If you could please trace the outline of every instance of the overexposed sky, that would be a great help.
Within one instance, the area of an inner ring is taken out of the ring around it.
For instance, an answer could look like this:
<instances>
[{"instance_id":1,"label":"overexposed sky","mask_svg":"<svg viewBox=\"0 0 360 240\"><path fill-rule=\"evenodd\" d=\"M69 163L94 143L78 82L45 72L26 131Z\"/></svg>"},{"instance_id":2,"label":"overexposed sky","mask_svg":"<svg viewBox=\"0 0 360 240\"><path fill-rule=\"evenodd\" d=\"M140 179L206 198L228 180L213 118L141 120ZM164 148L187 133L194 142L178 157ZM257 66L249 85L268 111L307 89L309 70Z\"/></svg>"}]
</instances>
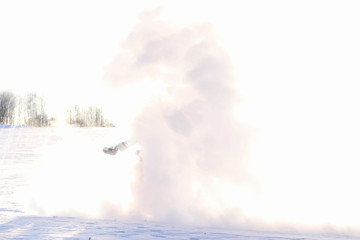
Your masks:
<instances>
[{"instance_id":1,"label":"overexposed sky","mask_svg":"<svg viewBox=\"0 0 360 240\"><path fill-rule=\"evenodd\" d=\"M93 102L102 105L106 100L108 91L103 84L106 69L118 52L121 43L138 20L138 15L143 11L164 7L160 17L176 25L189 25L197 23L210 22L219 38L220 44L227 49L233 60L240 79L248 88L241 86L242 91L250 92L253 98L265 97L272 101L281 101L282 93L277 92L278 97L273 97L272 90L287 88L292 94L306 94L313 98L314 92L322 91L329 95L329 88L337 89L341 81L351 85L358 74L355 67L359 61L358 57L359 49L358 45L359 35L356 30L359 20L357 13L359 5L354 1L304 1L300 2L278 1L202 1L132 1L131 3L122 1L30 1L22 1L16 2L2 1L0 7L1 29L0 54L0 70L1 90L11 89L17 92L37 91L49 98L52 104L63 102L67 104ZM326 89L322 88L327 83Z\"/></svg>"},{"instance_id":2,"label":"overexposed sky","mask_svg":"<svg viewBox=\"0 0 360 240\"><path fill-rule=\"evenodd\" d=\"M22 1L16 2L0 1L0 28L1 32L0 49L0 78L2 90L10 89L21 93L36 91L47 97L50 105L60 105L64 102L68 105L73 103L84 104L91 102L98 105L108 104L109 92L103 83L107 67L119 51L121 41L127 38L132 26L137 23L139 14L143 11L162 7L161 18L170 23L182 26L206 22L211 23L220 43L230 54L243 85L239 88L249 96L255 104L261 98L269 99L268 104L276 104L289 93L297 98L306 95L311 98L320 90L327 96L341 84L344 92L353 90L354 79L359 75L355 67L359 61L358 57L359 49L358 45L359 35L356 30L359 20L357 13L359 7L357 1L270 1L174 1L51 1ZM281 88L287 88L285 92L277 91Z\"/></svg>"},{"instance_id":3,"label":"overexposed sky","mask_svg":"<svg viewBox=\"0 0 360 240\"><path fill-rule=\"evenodd\" d=\"M0 59L1 69L0 74L2 90L10 89L20 94L35 91L44 96L52 108L54 107L61 108L63 104L67 105L78 104L84 105L88 104L102 105L105 94L101 89L106 66L110 63L117 52L121 39L125 37L130 28L136 21L139 12L153 6L145 1L134 1L130 3L123 1L35 1L29 2L25 1L13 2L1 1L0 6L0 22L1 36L0 49L1 55Z\"/></svg>"}]
</instances>

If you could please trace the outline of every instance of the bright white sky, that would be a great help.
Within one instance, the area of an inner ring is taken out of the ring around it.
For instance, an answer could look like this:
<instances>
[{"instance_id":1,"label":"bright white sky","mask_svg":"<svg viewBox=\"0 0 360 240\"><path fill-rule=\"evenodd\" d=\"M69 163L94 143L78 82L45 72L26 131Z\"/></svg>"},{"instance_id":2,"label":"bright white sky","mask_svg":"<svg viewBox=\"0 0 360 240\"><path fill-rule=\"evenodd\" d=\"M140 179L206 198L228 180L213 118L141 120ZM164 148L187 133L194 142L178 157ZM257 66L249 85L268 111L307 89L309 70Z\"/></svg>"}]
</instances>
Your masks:
<instances>
[{"instance_id":1,"label":"bright white sky","mask_svg":"<svg viewBox=\"0 0 360 240\"><path fill-rule=\"evenodd\" d=\"M11 89L19 93L37 91L47 98L50 110L55 106L93 103L97 105L114 104L103 82L106 66L110 64L117 53L121 42L136 22L139 13L145 10L152 10L159 6L164 6L163 18L180 25L187 25L206 21L212 23L221 43L229 52L238 71L241 82L240 90L255 104L262 105L265 97L268 105L285 104L283 98L288 97L300 100L294 105L312 101L320 91L325 94L325 98L332 98L332 90L342 89L341 93L348 97L357 94L353 85L359 74L356 67L359 62L359 35L357 29L360 18L357 13L360 5L355 1L200 1L138 1L0 1L0 63L1 69L0 74L1 90ZM143 102L142 96L147 94L141 93L137 98L139 102ZM266 106L264 114L273 107Z\"/></svg>"},{"instance_id":2,"label":"bright white sky","mask_svg":"<svg viewBox=\"0 0 360 240\"><path fill-rule=\"evenodd\" d=\"M102 80L106 65L110 63L115 55L121 39L126 34L130 26L136 21L137 13L145 3L139 3L131 5L123 1L34 1L30 2L26 1L13 2L4 1L0 3L1 40L0 49L1 55L0 59L1 69L0 76L2 89L11 89L22 94L31 91L36 91L45 96L51 108L55 105L59 107L66 105L92 103L100 105L102 98L106 97L101 90Z\"/></svg>"},{"instance_id":3,"label":"bright white sky","mask_svg":"<svg viewBox=\"0 0 360 240\"><path fill-rule=\"evenodd\" d=\"M159 6L164 6L162 17L179 25L187 25L206 21L212 24L222 46L228 50L238 77L237 87L243 100L234 113L239 121L250 125L263 127L266 134L254 147L254 160L256 169L262 168L264 181L281 182L284 178L274 179L266 169L271 163L261 162L264 155L278 156L278 165L286 165L286 159L301 147L308 149L295 157L311 161L319 155L322 159L311 166L319 172L328 161L343 158L349 167L343 171L355 169L360 155L357 149L360 142L359 137L360 69L360 1L256 1L172 1L138 1L0 1L0 90L10 89L17 93L40 92L48 101L50 109L60 109L65 105L92 103L101 106L118 107L117 102L103 80L106 69L118 52L121 40L125 38L136 21L139 13L145 10L152 10ZM141 106L148 97L146 91L140 91L136 98L129 95L131 106ZM293 200L291 196L282 200L273 199L274 203L280 205ZM332 199L331 189L325 190L327 199ZM354 184L350 178L343 181L345 185ZM331 180L331 172L325 171L326 178ZM126 109L131 116L137 112L130 109ZM358 195L350 201L360 200ZM109 108L104 107L110 117ZM294 182L300 186L303 182ZM343 196L350 193L344 191Z\"/></svg>"}]
</instances>

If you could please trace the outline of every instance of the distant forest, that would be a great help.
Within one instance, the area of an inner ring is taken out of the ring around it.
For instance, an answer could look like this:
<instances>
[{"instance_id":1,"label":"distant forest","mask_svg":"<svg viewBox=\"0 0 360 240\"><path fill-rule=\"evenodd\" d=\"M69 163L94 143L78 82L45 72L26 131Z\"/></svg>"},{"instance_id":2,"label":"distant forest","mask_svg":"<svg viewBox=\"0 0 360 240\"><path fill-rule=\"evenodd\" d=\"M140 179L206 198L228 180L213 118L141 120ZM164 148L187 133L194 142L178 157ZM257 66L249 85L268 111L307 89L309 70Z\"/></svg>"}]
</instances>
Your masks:
<instances>
[{"instance_id":1,"label":"distant forest","mask_svg":"<svg viewBox=\"0 0 360 240\"><path fill-rule=\"evenodd\" d=\"M43 98L35 93L29 93L24 96L16 96L12 91L0 91L0 124L25 126L42 127L50 127L56 119L48 115L46 111L46 104ZM85 109L79 107L76 105L67 111L67 123L73 126L80 127L114 127L114 125L106 120L103 116L100 108L92 106Z\"/></svg>"}]
</instances>

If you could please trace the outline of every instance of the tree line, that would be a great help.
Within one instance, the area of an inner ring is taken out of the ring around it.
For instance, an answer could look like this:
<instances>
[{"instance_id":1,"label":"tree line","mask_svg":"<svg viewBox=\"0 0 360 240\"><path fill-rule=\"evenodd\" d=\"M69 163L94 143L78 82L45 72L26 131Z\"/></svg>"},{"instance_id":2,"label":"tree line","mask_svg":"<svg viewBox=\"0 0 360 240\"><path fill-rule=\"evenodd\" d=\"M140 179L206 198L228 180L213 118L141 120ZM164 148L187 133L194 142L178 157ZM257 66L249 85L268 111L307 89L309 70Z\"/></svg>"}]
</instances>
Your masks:
<instances>
[{"instance_id":1,"label":"tree line","mask_svg":"<svg viewBox=\"0 0 360 240\"><path fill-rule=\"evenodd\" d=\"M29 93L24 96L16 96L12 91L2 91L0 94L0 124L11 125L41 127L49 127L56 118L48 116L46 109L46 103L43 98L35 93ZM86 109L83 109L78 106L68 109L67 123L73 126L80 127L114 127L114 125L109 122L103 117L101 108L95 107L90 107Z\"/></svg>"},{"instance_id":2,"label":"tree line","mask_svg":"<svg viewBox=\"0 0 360 240\"><path fill-rule=\"evenodd\" d=\"M68 124L79 127L114 127L114 125L105 119L104 118L101 109L97 107L91 106L87 108L81 108L77 105L76 105L72 108L67 110L68 116L67 118Z\"/></svg>"},{"instance_id":3,"label":"tree line","mask_svg":"<svg viewBox=\"0 0 360 240\"><path fill-rule=\"evenodd\" d=\"M2 91L0 94L0 124L11 125L35 126L38 127L49 126L51 119L47 116L46 111L45 102L43 98L39 96L35 93L30 93L23 97L21 96L17 96L10 91Z\"/></svg>"}]
</instances>

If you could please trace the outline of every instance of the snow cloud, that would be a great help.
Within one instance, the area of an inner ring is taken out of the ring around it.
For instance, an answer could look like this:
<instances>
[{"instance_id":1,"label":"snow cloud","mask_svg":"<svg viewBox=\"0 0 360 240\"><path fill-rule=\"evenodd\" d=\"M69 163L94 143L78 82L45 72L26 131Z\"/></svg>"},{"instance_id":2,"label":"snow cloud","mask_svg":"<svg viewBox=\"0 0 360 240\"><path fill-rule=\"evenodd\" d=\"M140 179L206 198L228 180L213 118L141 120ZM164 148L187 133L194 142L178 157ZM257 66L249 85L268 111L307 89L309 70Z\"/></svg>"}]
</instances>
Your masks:
<instances>
[{"instance_id":1,"label":"snow cloud","mask_svg":"<svg viewBox=\"0 0 360 240\"><path fill-rule=\"evenodd\" d=\"M307 29L317 30L313 23L319 24L318 15L311 12L311 19L295 28L289 27L294 35L282 30L285 25L298 22L303 12L296 12L295 17L279 11L273 6L273 10L289 21L274 17L272 12L266 9L257 15L241 15L253 21L254 26L248 28L245 21L239 24L243 27L238 33L246 40L232 34L238 46L236 55L244 69L240 97L234 85L239 83L232 61L234 54L225 50L212 24L206 22L179 27L162 19L160 9L142 14L126 40L122 45L120 53L109 67L106 77L107 83L119 91L120 110L141 100L144 106L132 123L133 135L141 147L143 162L139 165L137 182L132 187L134 199L129 215L155 220L190 224L252 226L279 226L285 224L290 227L307 226L323 226L328 223L338 227L354 226L353 212L360 212L356 203L360 197L347 187L359 180L354 171L359 153L355 145L359 128L356 122L359 118L353 110L358 102L353 89L358 89L354 76L358 76L357 70L352 70L353 76L338 79L341 58L329 58L319 50L296 36L303 34L311 39ZM316 43L332 39L326 32L314 39ZM331 44L338 45L336 38ZM257 17L264 19L257 23ZM337 173L342 177L334 178ZM346 66L342 72L348 71Z\"/></svg>"},{"instance_id":2,"label":"snow cloud","mask_svg":"<svg viewBox=\"0 0 360 240\"><path fill-rule=\"evenodd\" d=\"M292 227L301 224L311 226L329 224L336 226L357 226L360 196L352 187L360 178L358 173L360 117L357 112L359 100L358 68L359 37L353 29L357 29L358 9L347 4L311 2L300 4L282 3L237 3L226 6L221 3L205 9L201 4L195 7L193 1L183 5L183 0L177 5L168 4L172 12L161 8L140 14L138 21L123 40L114 61L107 66L104 83L111 89L104 88L96 97L102 104L107 117L122 130L111 142L100 141L92 150L100 149L101 155L86 153L93 160L92 175L74 179L89 179L98 187L90 186L89 195L100 192L88 209L95 209L94 205L103 207L98 217L129 217L190 224L252 226L254 218L278 227L277 223L286 223ZM126 161L125 154L112 158L113 162L103 166L102 146L126 139L129 134L140 144L142 161L136 167L136 178L121 177L117 170L108 172L120 166L125 175L133 176L131 171L134 161ZM196 24L183 13L198 17L200 10L209 21ZM174 22L183 21L181 25L176 25L168 19L177 14ZM74 150L63 150L74 160ZM94 180L91 176L104 175ZM103 186L110 188L103 193ZM132 197L127 196L130 188ZM83 92L79 87L76 92Z\"/></svg>"},{"instance_id":3,"label":"snow cloud","mask_svg":"<svg viewBox=\"0 0 360 240\"><path fill-rule=\"evenodd\" d=\"M248 130L236 122L233 115L234 106L240 100L234 88L234 78L229 57L224 49L218 44L211 25L206 23L184 27L173 26L159 18L159 9L152 12L143 13L124 44L124 50L109 67L106 79L114 86L135 85L147 82L149 87L146 91L154 91L153 97L133 123L134 138L138 141L142 149L141 155L144 160L139 167L139 179L133 187L135 201L132 209L135 213L149 219L191 223L211 223L229 212L240 211L233 202L233 190L224 189L235 185L241 188L244 182L250 182L242 165L249 137ZM242 218L240 213L237 217Z\"/></svg>"},{"instance_id":4,"label":"snow cloud","mask_svg":"<svg viewBox=\"0 0 360 240\"><path fill-rule=\"evenodd\" d=\"M43 136L51 136L51 140L45 141L37 129L30 129L47 151L39 150L42 155L22 198L38 214L52 216L58 215L134 219L220 226L264 226L260 220L272 227L284 222L292 227L301 224L309 226L330 226L359 229L360 193L355 188L360 181L359 167L360 125L359 105L360 101L360 67L359 1L225 1L147 0L123 1L62 1L60 5L47 1L24 1L21 9L16 1L0 1L0 28L2 32L0 43L1 87L20 95L35 90L46 100L50 115L60 120L67 116L65 108L73 105L102 107L105 118L116 125L118 129L72 129L60 124L55 134L50 130ZM132 149L113 156L104 155L102 148L133 138L141 148L141 163ZM14 150L23 155L24 147L18 142ZM49 147L53 135L62 140ZM31 134L25 143L35 145ZM164 6L147 12L160 4Z\"/></svg>"}]
</instances>

